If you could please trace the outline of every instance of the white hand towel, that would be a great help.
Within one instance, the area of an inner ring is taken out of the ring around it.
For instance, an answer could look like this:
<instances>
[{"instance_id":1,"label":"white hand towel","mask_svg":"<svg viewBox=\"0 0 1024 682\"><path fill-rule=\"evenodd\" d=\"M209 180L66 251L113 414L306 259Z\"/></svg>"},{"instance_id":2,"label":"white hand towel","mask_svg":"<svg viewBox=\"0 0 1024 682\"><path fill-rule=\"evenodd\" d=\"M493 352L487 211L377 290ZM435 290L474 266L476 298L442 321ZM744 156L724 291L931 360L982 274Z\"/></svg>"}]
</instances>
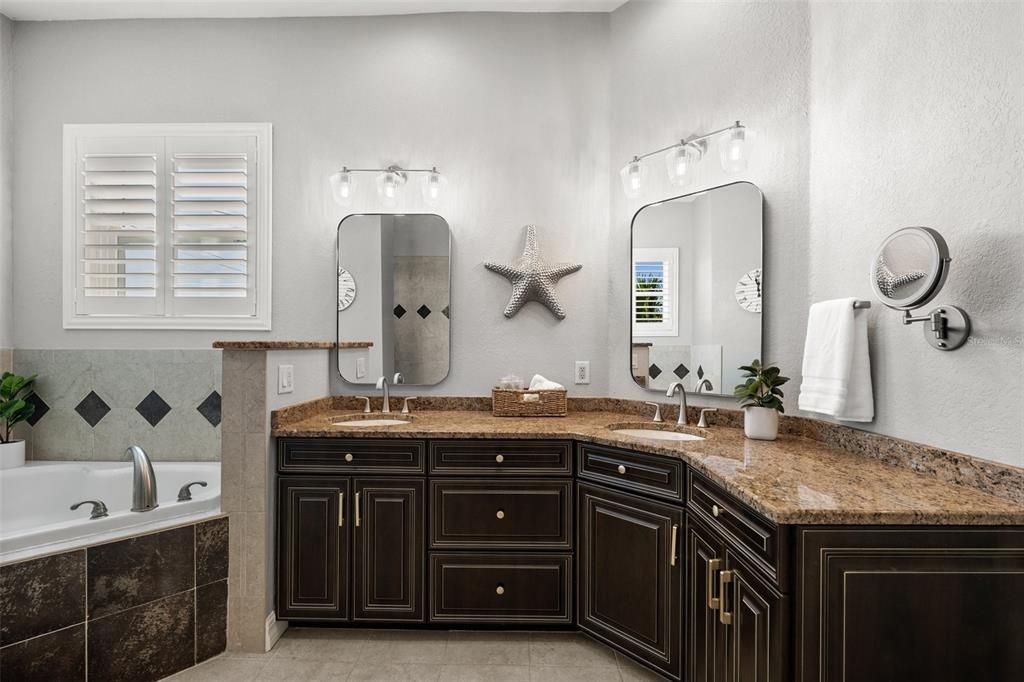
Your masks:
<instances>
[{"instance_id":1,"label":"white hand towel","mask_svg":"<svg viewBox=\"0 0 1024 682\"><path fill-rule=\"evenodd\" d=\"M845 298L813 304L810 308L802 369L803 376L798 404L801 410L826 414L844 421L871 422L874 416L866 315L865 310L854 310L854 298Z\"/></svg>"},{"instance_id":2,"label":"white hand towel","mask_svg":"<svg viewBox=\"0 0 1024 682\"><path fill-rule=\"evenodd\" d=\"M529 390L564 390L564 386L553 381L547 379L541 375L538 374L533 376L530 383Z\"/></svg>"}]
</instances>

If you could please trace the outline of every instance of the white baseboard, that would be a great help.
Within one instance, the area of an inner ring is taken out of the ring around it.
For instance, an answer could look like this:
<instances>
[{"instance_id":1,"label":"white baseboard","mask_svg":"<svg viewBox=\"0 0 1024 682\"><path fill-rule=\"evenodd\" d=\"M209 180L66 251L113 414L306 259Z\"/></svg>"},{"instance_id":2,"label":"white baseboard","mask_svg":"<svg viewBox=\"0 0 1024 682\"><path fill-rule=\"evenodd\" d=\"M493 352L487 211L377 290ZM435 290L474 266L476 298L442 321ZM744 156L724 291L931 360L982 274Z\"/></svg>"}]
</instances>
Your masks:
<instances>
[{"instance_id":1,"label":"white baseboard","mask_svg":"<svg viewBox=\"0 0 1024 682\"><path fill-rule=\"evenodd\" d=\"M265 624L266 639L265 642L265 650L269 652L288 628L288 621L279 621L276 616L276 612L271 612L267 617Z\"/></svg>"}]
</instances>

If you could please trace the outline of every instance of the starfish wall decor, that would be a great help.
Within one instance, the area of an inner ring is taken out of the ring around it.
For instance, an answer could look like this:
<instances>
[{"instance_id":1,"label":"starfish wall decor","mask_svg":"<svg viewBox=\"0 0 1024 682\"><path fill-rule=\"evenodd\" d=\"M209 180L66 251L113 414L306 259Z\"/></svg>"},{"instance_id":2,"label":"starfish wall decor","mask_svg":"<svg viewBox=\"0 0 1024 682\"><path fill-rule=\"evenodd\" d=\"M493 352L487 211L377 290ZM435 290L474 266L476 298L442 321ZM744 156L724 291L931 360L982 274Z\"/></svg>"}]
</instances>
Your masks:
<instances>
[{"instance_id":1,"label":"starfish wall decor","mask_svg":"<svg viewBox=\"0 0 1024 682\"><path fill-rule=\"evenodd\" d=\"M887 298L897 298L897 289L925 277L927 273L919 270L913 270L898 274L894 273L887 264L883 256L879 256L876 266L875 275L878 287Z\"/></svg>"},{"instance_id":2,"label":"starfish wall decor","mask_svg":"<svg viewBox=\"0 0 1024 682\"><path fill-rule=\"evenodd\" d=\"M526 240L523 254L511 264L502 264L491 262L484 262L486 268L507 278L512 285L512 294L504 313L505 317L511 318L529 301L537 301L547 306L557 319L564 319L566 314L556 297L554 289L558 280L581 269L582 264L546 264L540 254L534 224L526 226Z\"/></svg>"}]
</instances>

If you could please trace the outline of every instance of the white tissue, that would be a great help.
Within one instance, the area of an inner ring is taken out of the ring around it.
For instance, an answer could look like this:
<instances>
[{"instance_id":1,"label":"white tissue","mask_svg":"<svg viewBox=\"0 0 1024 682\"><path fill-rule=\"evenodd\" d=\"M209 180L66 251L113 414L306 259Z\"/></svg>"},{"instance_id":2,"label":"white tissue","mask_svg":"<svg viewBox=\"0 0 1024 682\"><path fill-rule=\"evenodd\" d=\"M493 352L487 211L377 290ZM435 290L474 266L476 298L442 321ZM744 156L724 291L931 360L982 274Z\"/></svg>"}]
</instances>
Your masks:
<instances>
[{"instance_id":1,"label":"white tissue","mask_svg":"<svg viewBox=\"0 0 1024 682\"><path fill-rule=\"evenodd\" d=\"M564 390L564 386L556 382L547 379L541 375L535 374L531 380L529 390Z\"/></svg>"}]
</instances>

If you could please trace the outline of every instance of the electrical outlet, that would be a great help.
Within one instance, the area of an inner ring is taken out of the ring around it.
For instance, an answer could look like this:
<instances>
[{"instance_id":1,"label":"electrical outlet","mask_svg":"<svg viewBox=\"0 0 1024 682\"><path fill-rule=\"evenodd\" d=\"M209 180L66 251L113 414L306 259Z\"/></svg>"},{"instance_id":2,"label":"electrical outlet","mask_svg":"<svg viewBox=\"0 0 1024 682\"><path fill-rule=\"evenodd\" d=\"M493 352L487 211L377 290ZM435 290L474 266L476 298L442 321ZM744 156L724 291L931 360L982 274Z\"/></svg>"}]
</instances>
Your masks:
<instances>
[{"instance_id":1,"label":"electrical outlet","mask_svg":"<svg viewBox=\"0 0 1024 682\"><path fill-rule=\"evenodd\" d=\"M576 385L590 384L590 361L576 361L575 364L574 381Z\"/></svg>"},{"instance_id":2,"label":"electrical outlet","mask_svg":"<svg viewBox=\"0 0 1024 682\"><path fill-rule=\"evenodd\" d=\"M360 357L356 359L356 378L358 379L365 378L367 371L367 363L365 357Z\"/></svg>"},{"instance_id":3,"label":"electrical outlet","mask_svg":"<svg viewBox=\"0 0 1024 682\"><path fill-rule=\"evenodd\" d=\"M278 365L278 394L283 394L292 393L294 390L294 369L293 365Z\"/></svg>"}]
</instances>

